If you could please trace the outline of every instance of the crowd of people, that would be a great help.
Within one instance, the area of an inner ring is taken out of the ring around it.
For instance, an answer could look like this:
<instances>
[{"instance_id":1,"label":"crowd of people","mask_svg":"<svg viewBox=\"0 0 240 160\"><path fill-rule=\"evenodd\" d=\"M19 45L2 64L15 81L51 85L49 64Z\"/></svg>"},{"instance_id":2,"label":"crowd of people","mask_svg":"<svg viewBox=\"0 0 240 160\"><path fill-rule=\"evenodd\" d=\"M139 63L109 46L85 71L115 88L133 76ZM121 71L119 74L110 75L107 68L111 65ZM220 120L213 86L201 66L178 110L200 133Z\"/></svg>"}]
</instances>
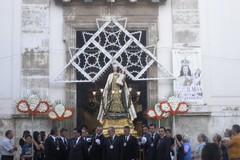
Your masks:
<instances>
[{"instance_id":1,"label":"crowd of people","mask_svg":"<svg viewBox=\"0 0 240 160\"><path fill-rule=\"evenodd\" d=\"M130 127L125 125L122 136L117 136L115 133L115 127L108 127L108 137L103 135L103 126L97 126L93 135L89 134L87 125L82 127L73 129L73 138L68 138L68 130L62 127L60 131L56 128L52 128L48 136L47 137L43 131L39 132L35 131L31 135L29 130L23 131L23 137L19 140L19 144L21 147L21 154L19 159L28 160L106 160L172 160L175 155L178 160L240 160L240 125L233 125L231 130L226 130L223 139L219 134L215 134L211 143L205 134L199 134L197 138L198 142L199 142L195 149L192 149L189 136L178 134L172 137L171 130L163 127L157 128L155 124L148 125L143 125L143 135L139 138L134 137L130 132ZM19 149L10 142L14 136L12 131L8 130L5 134L5 138L1 142L0 148L1 156L1 160L14 160L14 153Z\"/></svg>"}]
</instances>

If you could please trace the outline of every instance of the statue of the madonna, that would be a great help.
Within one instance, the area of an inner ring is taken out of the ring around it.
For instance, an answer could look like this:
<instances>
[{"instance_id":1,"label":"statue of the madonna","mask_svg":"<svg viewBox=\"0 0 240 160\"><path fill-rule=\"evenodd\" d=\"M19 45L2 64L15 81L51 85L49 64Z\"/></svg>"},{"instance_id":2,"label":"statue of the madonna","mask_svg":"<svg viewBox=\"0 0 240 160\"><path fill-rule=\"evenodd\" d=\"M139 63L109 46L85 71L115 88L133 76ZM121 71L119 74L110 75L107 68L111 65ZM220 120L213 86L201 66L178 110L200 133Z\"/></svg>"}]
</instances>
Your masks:
<instances>
[{"instance_id":1,"label":"statue of the madonna","mask_svg":"<svg viewBox=\"0 0 240 160\"><path fill-rule=\"evenodd\" d=\"M131 121L133 121L137 116L135 111L134 106L131 100L129 100L129 96L130 94L129 90L125 81L125 72L123 68L122 73L118 73L118 68L116 64L113 64L113 73L109 74L105 87L103 91L103 95L97 119L102 123L104 118L109 119L116 119L130 117Z\"/></svg>"}]
</instances>

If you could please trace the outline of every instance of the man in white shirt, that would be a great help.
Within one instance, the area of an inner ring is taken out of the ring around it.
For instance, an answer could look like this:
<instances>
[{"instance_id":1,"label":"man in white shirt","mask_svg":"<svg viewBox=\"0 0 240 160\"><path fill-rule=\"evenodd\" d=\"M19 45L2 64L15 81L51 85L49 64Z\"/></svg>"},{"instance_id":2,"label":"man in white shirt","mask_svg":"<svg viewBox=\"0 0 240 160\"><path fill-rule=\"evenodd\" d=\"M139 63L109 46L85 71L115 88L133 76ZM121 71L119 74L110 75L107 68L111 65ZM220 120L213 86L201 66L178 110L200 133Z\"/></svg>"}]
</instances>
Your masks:
<instances>
[{"instance_id":1,"label":"man in white shirt","mask_svg":"<svg viewBox=\"0 0 240 160\"><path fill-rule=\"evenodd\" d=\"M17 147L16 147L12 144L11 139L13 139L13 135L14 137L12 130L8 130L7 132L6 130L5 137L2 141L0 147L0 151L2 155L1 160L13 160L14 156L14 151L17 151Z\"/></svg>"}]
</instances>

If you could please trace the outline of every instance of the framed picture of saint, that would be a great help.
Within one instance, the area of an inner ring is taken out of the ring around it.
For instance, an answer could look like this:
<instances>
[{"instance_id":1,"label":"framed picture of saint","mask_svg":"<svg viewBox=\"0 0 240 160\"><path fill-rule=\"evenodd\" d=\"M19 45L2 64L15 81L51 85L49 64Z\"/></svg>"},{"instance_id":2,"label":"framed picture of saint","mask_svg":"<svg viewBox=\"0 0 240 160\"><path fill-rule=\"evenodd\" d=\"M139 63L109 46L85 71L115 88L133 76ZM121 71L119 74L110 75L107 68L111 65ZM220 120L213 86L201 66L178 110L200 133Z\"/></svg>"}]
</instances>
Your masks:
<instances>
[{"instance_id":1,"label":"framed picture of saint","mask_svg":"<svg viewBox=\"0 0 240 160\"><path fill-rule=\"evenodd\" d=\"M199 48L193 48L195 49L189 48L180 48L178 49L174 49L172 50L173 58L173 73L176 78L174 82L174 93L176 97L180 98L180 100L185 101L191 104L204 104L203 100L202 79L202 74L201 57L201 53Z\"/></svg>"}]
</instances>

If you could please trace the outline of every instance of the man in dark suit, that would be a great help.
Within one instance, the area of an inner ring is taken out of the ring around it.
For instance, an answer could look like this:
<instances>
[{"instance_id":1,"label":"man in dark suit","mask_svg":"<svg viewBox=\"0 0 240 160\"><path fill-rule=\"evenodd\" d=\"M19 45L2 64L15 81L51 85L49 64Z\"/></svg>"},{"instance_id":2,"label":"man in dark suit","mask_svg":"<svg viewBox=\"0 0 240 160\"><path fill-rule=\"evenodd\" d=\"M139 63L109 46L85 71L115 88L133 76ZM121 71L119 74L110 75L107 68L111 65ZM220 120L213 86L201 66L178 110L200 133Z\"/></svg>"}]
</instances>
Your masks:
<instances>
[{"instance_id":1,"label":"man in dark suit","mask_svg":"<svg viewBox=\"0 0 240 160\"><path fill-rule=\"evenodd\" d=\"M103 160L120 160L121 151L121 147L122 143L121 138L116 136L115 133L115 128L113 127L109 127L108 132L109 138L108 136L105 140L103 151Z\"/></svg>"},{"instance_id":2,"label":"man in dark suit","mask_svg":"<svg viewBox=\"0 0 240 160\"><path fill-rule=\"evenodd\" d=\"M60 159L59 154L60 156L60 150L59 141L57 137L59 133L58 134L58 129L55 127L51 129L49 137L45 140L45 154L46 158L44 159L49 160L58 160Z\"/></svg>"},{"instance_id":3,"label":"man in dark suit","mask_svg":"<svg viewBox=\"0 0 240 160\"><path fill-rule=\"evenodd\" d=\"M82 135L81 135L83 139L87 142L88 146L89 149L91 145L91 141L92 137L93 136L89 135L88 129L86 125L83 125L81 128Z\"/></svg>"},{"instance_id":4,"label":"man in dark suit","mask_svg":"<svg viewBox=\"0 0 240 160\"><path fill-rule=\"evenodd\" d=\"M120 138L122 138L122 145L121 160L136 160L137 154L137 140L134 136L130 135L130 128L129 126L125 126L124 129L124 135Z\"/></svg>"},{"instance_id":5,"label":"man in dark suit","mask_svg":"<svg viewBox=\"0 0 240 160\"><path fill-rule=\"evenodd\" d=\"M143 159L142 157L144 157L145 160L147 160L147 148L146 144L147 145L146 143L148 138L146 137L149 137L149 126L147 125L143 125L142 129L143 131L143 133L142 138L141 136L138 140L138 143L140 151L139 155L140 157L138 158Z\"/></svg>"},{"instance_id":6,"label":"man in dark suit","mask_svg":"<svg viewBox=\"0 0 240 160\"><path fill-rule=\"evenodd\" d=\"M88 152L87 143L81 136L82 132L81 134L81 129L79 128L75 128L73 131L74 138L70 139L69 142L69 160L86 160L88 158L88 154L87 154Z\"/></svg>"},{"instance_id":7,"label":"man in dark suit","mask_svg":"<svg viewBox=\"0 0 240 160\"><path fill-rule=\"evenodd\" d=\"M60 131L60 137L57 139L59 139L60 155L60 159L58 160L68 160L69 152L69 143L67 137L66 139L68 132L68 130L64 128L63 127Z\"/></svg>"},{"instance_id":8,"label":"man in dark suit","mask_svg":"<svg viewBox=\"0 0 240 160\"><path fill-rule=\"evenodd\" d=\"M160 127L159 131L160 137L157 143L157 147L156 158L155 160L171 160L170 152L171 148L171 140L170 138L166 136L166 129L164 127Z\"/></svg>"},{"instance_id":9,"label":"man in dark suit","mask_svg":"<svg viewBox=\"0 0 240 160\"><path fill-rule=\"evenodd\" d=\"M158 133L156 131L156 125L154 124L150 124L149 127L149 134L147 134L143 137L145 137L145 143L143 143L143 145L145 152L145 159L148 160L155 160L156 158L156 153L157 143L160 137Z\"/></svg>"},{"instance_id":10,"label":"man in dark suit","mask_svg":"<svg viewBox=\"0 0 240 160\"><path fill-rule=\"evenodd\" d=\"M171 143L171 149L170 154L173 158L174 156L175 152L174 154L174 148L173 150L174 146L174 138L173 138L171 129L166 129L166 135L169 139L170 137Z\"/></svg>"},{"instance_id":11,"label":"man in dark suit","mask_svg":"<svg viewBox=\"0 0 240 160\"><path fill-rule=\"evenodd\" d=\"M89 149L89 152L90 160L104 160L102 159L103 153L103 149L105 138L102 132L103 132L103 128L102 126L98 126L95 131L96 132L94 136L92 137L92 141L91 145Z\"/></svg>"}]
</instances>

